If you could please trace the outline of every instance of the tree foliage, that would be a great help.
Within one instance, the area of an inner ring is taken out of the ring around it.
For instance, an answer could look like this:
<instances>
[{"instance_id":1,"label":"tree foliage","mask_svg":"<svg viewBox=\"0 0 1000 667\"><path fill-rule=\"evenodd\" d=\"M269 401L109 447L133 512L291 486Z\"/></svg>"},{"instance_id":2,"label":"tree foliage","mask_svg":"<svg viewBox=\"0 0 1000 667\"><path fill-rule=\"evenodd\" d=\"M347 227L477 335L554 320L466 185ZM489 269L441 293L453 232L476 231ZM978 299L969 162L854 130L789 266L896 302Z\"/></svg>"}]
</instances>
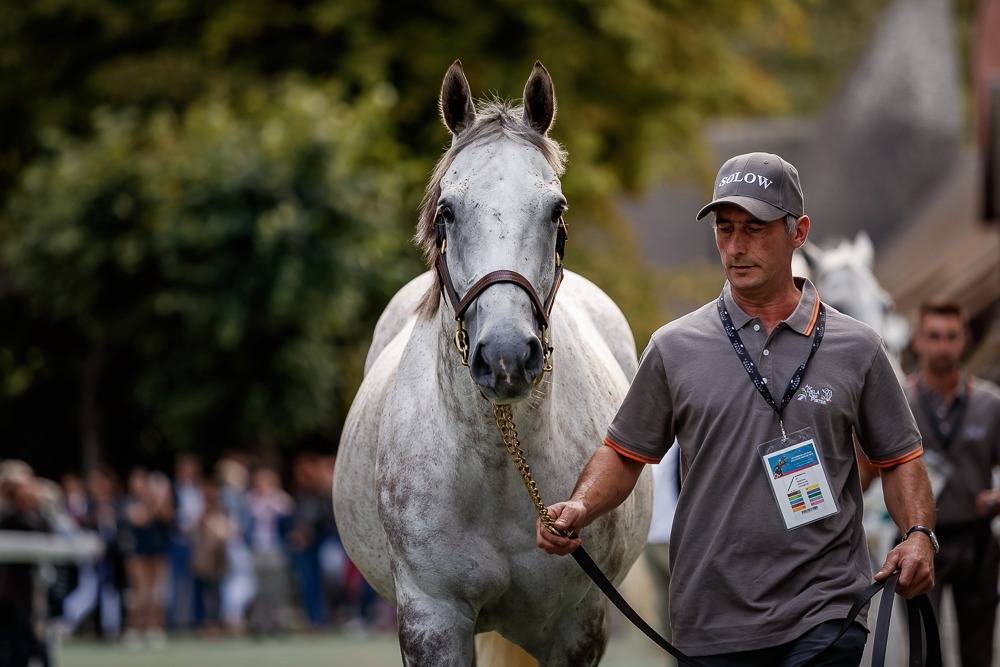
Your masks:
<instances>
[{"instance_id":1,"label":"tree foliage","mask_svg":"<svg viewBox=\"0 0 1000 667\"><path fill-rule=\"evenodd\" d=\"M147 416L146 442L162 440L183 448L219 443L289 442L315 434L335 435L358 380L368 337L381 308L401 282L420 269L416 256L396 222L409 216L403 211L409 167L399 159L397 146L385 132L390 96L376 95L345 104L335 85L324 88L290 82L241 94L212 93L182 112L159 111L143 121L137 113L104 110L96 115L94 136L84 142L53 130L44 138L50 156L31 165L10 204L3 258L20 290L33 296L36 309L77 324L88 343L128 361L129 403Z\"/></svg>"},{"instance_id":2,"label":"tree foliage","mask_svg":"<svg viewBox=\"0 0 1000 667\"><path fill-rule=\"evenodd\" d=\"M455 0L347 2L343 0L147 0L43 0L0 4L0 242L0 316L13 324L0 333L0 420L26 450L34 438L58 439L64 451L66 432L101 428L109 456L140 445L131 458L166 456L172 448L199 448L207 454L232 445L335 443L375 318L395 288L420 269L408 244L422 183L447 139L435 112L441 76L453 59L462 58L474 91L518 98L534 59L543 60L555 79L560 112L553 135L568 148L571 160L564 187L571 204L568 265L598 281L620 303L642 340L658 319L655 277L637 262L635 242L611 202L622 189L642 187L664 171L696 178L715 170L701 158L699 125L712 117L789 111L815 104L819 88L801 85L808 70L836 71L821 44L823 27L849 25L879 3L802 1L570 0L566 2L495 0L474 6ZM45 409L59 428L29 427ZM840 29L836 45L843 51L852 33ZM94 404L105 419L85 416Z\"/></svg>"}]
</instances>

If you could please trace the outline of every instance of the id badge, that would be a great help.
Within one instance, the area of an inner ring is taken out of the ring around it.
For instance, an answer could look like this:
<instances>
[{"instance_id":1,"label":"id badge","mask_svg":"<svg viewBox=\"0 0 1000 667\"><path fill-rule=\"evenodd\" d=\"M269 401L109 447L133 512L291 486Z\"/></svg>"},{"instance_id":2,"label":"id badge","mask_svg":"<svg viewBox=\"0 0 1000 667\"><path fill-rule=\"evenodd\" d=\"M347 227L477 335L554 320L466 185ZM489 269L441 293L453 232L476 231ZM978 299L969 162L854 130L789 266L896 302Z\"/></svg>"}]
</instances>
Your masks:
<instances>
[{"instance_id":1,"label":"id badge","mask_svg":"<svg viewBox=\"0 0 1000 667\"><path fill-rule=\"evenodd\" d=\"M839 511L823 465L820 449L810 427L759 445L758 450L779 510L787 529L791 530L832 515Z\"/></svg>"}]
</instances>

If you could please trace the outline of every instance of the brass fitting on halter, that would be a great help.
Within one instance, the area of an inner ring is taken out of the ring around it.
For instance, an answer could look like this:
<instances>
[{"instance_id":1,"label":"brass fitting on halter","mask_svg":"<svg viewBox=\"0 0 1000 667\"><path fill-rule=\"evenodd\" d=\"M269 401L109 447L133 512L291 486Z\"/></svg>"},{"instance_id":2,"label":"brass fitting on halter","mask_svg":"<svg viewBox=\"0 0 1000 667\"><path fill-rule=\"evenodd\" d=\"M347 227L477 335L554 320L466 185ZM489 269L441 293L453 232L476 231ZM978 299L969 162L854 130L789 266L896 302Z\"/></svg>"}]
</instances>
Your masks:
<instances>
[{"instance_id":1,"label":"brass fitting on halter","mask_svg":"<svg viewBox=\"0 0 1000 667\"><path fill-rule=\"evenodd\" d=\"M542 326L540 332L540 340L543 350L543 362L542 373L540 373L536 382L538 382L544 373L553 371L552 360L552 356L554 349L549 340L547 333L547 327Z\"/></svg>"},{"instance_id":2,"label":"brass fitting on halter","mask_svg":"<svg viewBox=\"0 0 1000 667\"><path fill-rule=\"evenodd\" d=\"M468 337L463 325L463 320L460 318L456 318L457 328L454 339L455 345L462 358L462 365L468 367L468 354L469 352Z\"/></svg>"}]
</instances>

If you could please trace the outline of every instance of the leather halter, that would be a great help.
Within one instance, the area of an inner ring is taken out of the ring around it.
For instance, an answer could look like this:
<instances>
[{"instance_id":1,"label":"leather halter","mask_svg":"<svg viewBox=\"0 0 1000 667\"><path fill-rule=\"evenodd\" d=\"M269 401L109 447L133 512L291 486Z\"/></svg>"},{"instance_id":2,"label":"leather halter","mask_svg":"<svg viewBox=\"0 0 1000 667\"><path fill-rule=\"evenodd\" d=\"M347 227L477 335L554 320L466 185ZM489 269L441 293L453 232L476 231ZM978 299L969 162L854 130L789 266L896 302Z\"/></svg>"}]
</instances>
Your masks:
<instances>
[{"instance_id":1,"label":"leather halter","mask_svg":"<svg viewBox=\"0 0 1000 667\"><path fill-rule=\"evenodd\" d=\"M435 260L435 268L441 284L453 308L458 326L456 334L456 345L463 356L463 363L467 365L467 344L465 343L464 316L470 305L490 286L500 283L508 283L516 285L527 294L532 304L541 333L540 337L548 359L553 349L548 343L546 335L549 325L549 320L555 297L563 276L563 259L566 241L568 237L567 226L563 218L559 218L555 251L555 273L552 286L543 302L529 281L521 274L512 270L504 269L493 271L481 277L464 296L459 296L451 278L446 257L447 244L446 223L441 206L436 213L434 222L438 254Z\"/></svg>"}]
</instances>

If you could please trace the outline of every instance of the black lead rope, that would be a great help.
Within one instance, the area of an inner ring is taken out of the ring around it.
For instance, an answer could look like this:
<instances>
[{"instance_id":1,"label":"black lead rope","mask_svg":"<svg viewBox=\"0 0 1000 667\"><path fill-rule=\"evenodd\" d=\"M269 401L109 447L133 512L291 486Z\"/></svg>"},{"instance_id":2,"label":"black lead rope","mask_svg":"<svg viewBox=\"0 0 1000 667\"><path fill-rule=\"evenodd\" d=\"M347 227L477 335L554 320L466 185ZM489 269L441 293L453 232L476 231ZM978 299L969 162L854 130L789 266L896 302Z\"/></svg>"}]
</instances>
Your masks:
<instances>
[{"instance_id":1,"label":"black lead rope","mask_svg":"<svg viewBox=\"0 0 1000 667\"><path fill-rule=\"evenodd\" d=\"M942 667L940 638L934 613L927 595L922 595L907 601L909 621L909 642L910 652L909 667ZM821 654L840 640L875 594L884 589L877 621L872 657L872 667L884 667L892 608L899 573L897 570L884 581L873 582L858 594L838 634L831 643L816 655ZM657 632L632 608L582 546L572 552L573 557L584 571L624 616L655 643L678 660L679 664L691 667L705 667L702 663L679 650ZM925 637L927 657L924 661Z\"/></svg>"}]
</instances>

